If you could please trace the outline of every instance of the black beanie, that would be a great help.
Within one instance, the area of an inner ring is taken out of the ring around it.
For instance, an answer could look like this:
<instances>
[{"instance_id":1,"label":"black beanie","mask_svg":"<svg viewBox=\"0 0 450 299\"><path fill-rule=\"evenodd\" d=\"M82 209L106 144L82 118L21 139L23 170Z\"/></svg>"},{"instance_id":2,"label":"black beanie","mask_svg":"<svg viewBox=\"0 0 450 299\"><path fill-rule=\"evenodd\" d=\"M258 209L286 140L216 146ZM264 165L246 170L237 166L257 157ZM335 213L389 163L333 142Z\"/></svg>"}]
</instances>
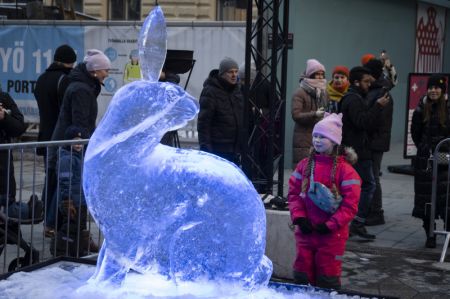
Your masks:
<instances>
[{"instance_id":1,"label":"black beanie","mask_svg":"<svg viewBox=\"0 0 450 299\"><path fill-rule=\"evenodd\" d=\"M87 139L88 137L86 132L83 128L72 125L73 126L70 126L65 130L64 137L65 140L70 140L75 138L78 137L82 139Z\"/></svg>"},{"instance_id":2,"label":"black beanie","mask_svg":"<svg viewBox=\"0 0 450 299\"><path fill-rule=\"evenodd\" d=\"M54 54L54 61L56 61L64 63L74 63L76 60L76 54L72 47L71 47L67 45L60 45L56 50Z\"/></svg>"},{"instance_id":3,"label":"black beanie","mask_svg":"<svg viewBox=\"0 0 450 299\"><path fill-rule=\"evenodd\" d=\"M351 69L349 75L349 80L352 85L353 85L355 81L360 81L365 74L370 75L371 75L371 70L365 67L357 66Z\"/></svg>"},{"instance_id":4,"label":"black beanie","mask_svg":"<svg viewBox=\"0 0 450 299\"><path fill-rule=\"evenodd\" d=\"M379 79L381 76L383 72L383 64L381 60L377 59L371 59L363 66L367 68L370 70L371 74L375 79Z\"/></svg>"},{"instance_id":5,"label":"black beanie","mask_svg":"<svg viewBox=\"0 0 450 299\"><path fill-rule=\"evenodd\" d=\"M442 89L442 93L446 93L446 77L442 75L437 74L433 74L428 78L427 89L429 89L433 86L437 87Z\"/></svg>"}]
</instances>

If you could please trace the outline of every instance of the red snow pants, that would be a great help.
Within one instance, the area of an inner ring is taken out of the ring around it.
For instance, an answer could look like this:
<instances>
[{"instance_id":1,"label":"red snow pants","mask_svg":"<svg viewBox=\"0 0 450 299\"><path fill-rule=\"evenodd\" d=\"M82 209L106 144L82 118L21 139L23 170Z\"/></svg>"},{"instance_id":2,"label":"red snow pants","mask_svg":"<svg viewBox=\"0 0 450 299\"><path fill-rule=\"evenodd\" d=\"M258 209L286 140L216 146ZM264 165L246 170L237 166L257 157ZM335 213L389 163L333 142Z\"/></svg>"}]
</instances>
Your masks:
<instances>
[{"instance_id":1,"label":"red snow pants","mask_svg":"<svg viewBox=\"0 0 450 299\"><path fill-rule=\"evenodd\" d=\"M297 255L293 266L295 282L301 283L304 279L303 284L309 283L314 286L325 288L340 289L340 278L342 270L342 260L345 250L345 245L348 238L348 233L340 231L329 233L331 234L321 235L315 231L310 234L304 235L297 227L295 234Z\"/></svg>"}]
</instances>

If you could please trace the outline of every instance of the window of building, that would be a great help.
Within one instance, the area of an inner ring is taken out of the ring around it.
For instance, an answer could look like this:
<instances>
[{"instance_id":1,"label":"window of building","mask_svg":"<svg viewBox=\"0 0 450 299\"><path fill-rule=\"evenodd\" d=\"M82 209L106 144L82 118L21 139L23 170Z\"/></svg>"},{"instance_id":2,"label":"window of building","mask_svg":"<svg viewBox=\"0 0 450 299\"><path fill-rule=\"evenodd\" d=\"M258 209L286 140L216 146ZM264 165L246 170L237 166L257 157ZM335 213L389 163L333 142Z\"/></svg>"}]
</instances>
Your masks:
<instances>
[{"instance_id":1,"label":"window of building","mask_svg":"<svg viewBox=\"0 0 450 299\"><path fill-rule=\"evenodd\" d=\"M217 16L217 20L224 21L246 21L246 12L248 1L254 1L252 0L218 0L217 9L218 7Z\"/></svg>"},{"instance_id":2,"label":"window of building","mask_svg":"<svg viewBox=\"0 0 450 299\"><path fill-rule=\"evenodd\" d=\"M61 4L63 5L64 9L69 10L71 2L72 2L74 10L79 12L83 12L83 0L52 0L50 1L40 1L43 2L45 6L46 5L54 6L58 6ZM33 2L35 1L25 0L17 0L19 1L13 0L2 0L4 1L0 1L0 2L7 3L24 3Z\"/></svg>"},{"instance_id":3,"label":"window of building","mask_svg":"<svg viewBox=\"0 0 450 299\"><path fill-rule=\"evenodd\" d=\"M83 0L73 0L73 4L74 8L75 11L82 12L84 11L83 6Z\"/></svg>"},{"instance_id":4,"label":"window of building","mask_svg":"<svg viewBox=\"0 0 450 299\"><path fill-rule=\"evenodd\" d=\"M72 2L74 10L78 12L83 12L83 0L62 0L62 4L63 4L65 9L67 10L71 8L70 7L71 2ZM58 5L58 4L61 0L59 1L52 1L52 5Z\"/></svg>"},{"instance_id":5,"label":"window of building","mask_svg":"<svg viewBox=\"0 0 450 299\"><path fill-rule=\"evenodd\" d=\"M109 19L114 20L140 20L141 16L141 0L109 0Z\"/></svg>"}]
</instances>

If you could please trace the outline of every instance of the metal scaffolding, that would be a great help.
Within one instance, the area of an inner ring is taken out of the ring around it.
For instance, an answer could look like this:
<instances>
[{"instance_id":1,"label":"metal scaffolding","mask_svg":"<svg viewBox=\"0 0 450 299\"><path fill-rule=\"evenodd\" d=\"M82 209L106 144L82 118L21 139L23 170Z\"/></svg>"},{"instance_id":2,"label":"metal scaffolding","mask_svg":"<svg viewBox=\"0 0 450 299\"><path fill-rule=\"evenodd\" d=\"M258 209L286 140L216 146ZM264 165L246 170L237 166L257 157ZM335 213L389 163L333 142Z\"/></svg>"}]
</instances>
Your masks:
<instances>
[{"instance_id":1,"label":"metal scaffolding","mask_svg":"<svg viewBox=\"0 0 450 299\"><path fill-rule=\"evenodd\" d=\"M275 185L277 185L277 195L283 197L284 166L285 116L288 40L289 6L289 0L252 0L247 2L247 17L244 90L245 106L244 124L246 140L242 156L243 170L253 183L258 192L264 194L273 194ZM256 74L252 83L251 73L252 63L256 69ZM253 18L253 8L257 10L257 18ZM262 100L267 95L267 102Z\"/></svg>"}]
</instances>

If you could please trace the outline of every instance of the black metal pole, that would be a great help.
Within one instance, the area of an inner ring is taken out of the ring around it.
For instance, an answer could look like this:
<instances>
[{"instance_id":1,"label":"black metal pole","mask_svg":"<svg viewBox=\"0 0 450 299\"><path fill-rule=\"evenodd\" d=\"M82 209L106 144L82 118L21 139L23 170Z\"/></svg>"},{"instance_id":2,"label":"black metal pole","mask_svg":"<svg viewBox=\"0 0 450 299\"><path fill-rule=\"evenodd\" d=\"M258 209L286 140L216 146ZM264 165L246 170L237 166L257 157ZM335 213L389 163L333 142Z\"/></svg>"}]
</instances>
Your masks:
<instances>
[{"instance_id":1,"label":"black metal pole","mask_svg":"<svg viewBox=\"0 0 450 299\"><path fill-rule=\"evenodd\" d=\"M284 0L283 15L283 44L284 46L282 52L281 78L280 97L281 102L280 113L280 150L282 153L279 161L278 184L278 196L283 196L284 175L285 141L285 131L286 109L286 92L287 72L288 50L289 19L289 0Z\"/></svg>"},{"instance_id":2,"label":"black metal pole","mask_svg":"<svg viewBox=\"0 0 450 299\"><path fill-rule=\"evenodd\" d=\"M244 97L243 126L244 130L243 135L243 140L241 141L242 147L242 153L241 157L242 161L242 169L249 179L252 179L250 155L249 146L249 132L250 130L249 125L250 123L249 118L251 114L251 107L249 95L250 95L250 71L251 63L252 41L252 8L253 0L249 0L247 3L246 30L246 39L245 62L245 78L243 92Z\"/></svg>"},{"instance_id":3,"label":"black metal pole","mask_svg":"<svg viewBox=\"0 0 450 299\"><path fill-rule=\"evenodd\" d=\"M278 61L277 57L279 44L278 32L279 26L278 24L279 20L279 0L274 0L272 3L273 12L272 19L272 37L271 58L271 71L270 75L271 94L269 102L270 109L269 113L268 140L268 156L272 157L272 161L269 166L268 171L269 175L268 180L268 185L273 186L274 162L273 163L274 151L274 145L276 141L275 134L276 108L276 103L278 98L277 89L277 65Z\"/></svg>"}]
</instances>

